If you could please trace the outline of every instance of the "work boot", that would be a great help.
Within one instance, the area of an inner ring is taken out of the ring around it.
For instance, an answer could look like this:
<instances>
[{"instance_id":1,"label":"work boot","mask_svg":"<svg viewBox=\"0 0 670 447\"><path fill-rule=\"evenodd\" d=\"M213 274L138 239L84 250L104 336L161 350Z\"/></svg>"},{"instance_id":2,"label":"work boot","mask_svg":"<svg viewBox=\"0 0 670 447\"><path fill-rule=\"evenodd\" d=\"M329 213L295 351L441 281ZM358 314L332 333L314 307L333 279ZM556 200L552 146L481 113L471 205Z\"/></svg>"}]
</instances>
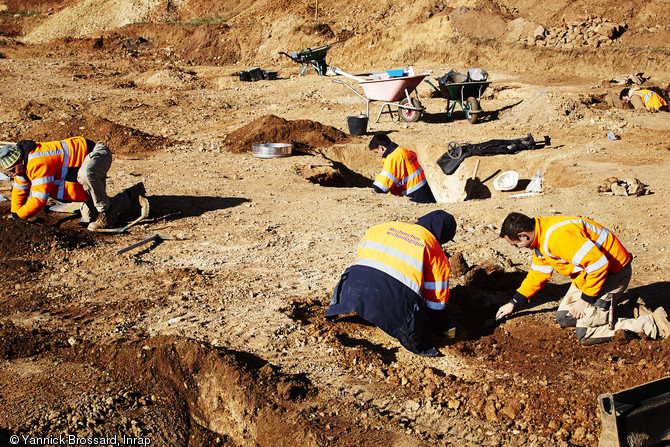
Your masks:
<instances>
[{"instance_id":1,"label":"work boot","mask_svg":"<svg viewBox=\"0 0 670 447\"><path fill-rule=\"evenodd\" d=\"M96 221L90 223L87 228L90 231L96 231L100 229L107 229L111 228L116 223L117 217L117 213L111 208L99 213Z\"/></svg>"},{"instance_id":2,"label":"work boot","mask_svg":"<svg viewBox=\"0 0 670 447\"><path fill-rule=\"evenodd\" d=\"M662 338L664 339L670 336L670 323L668 320L668 315L663 307L659 307L652 313L654 321L658 327L658 331Z\"/></svg>"}]
</instances>

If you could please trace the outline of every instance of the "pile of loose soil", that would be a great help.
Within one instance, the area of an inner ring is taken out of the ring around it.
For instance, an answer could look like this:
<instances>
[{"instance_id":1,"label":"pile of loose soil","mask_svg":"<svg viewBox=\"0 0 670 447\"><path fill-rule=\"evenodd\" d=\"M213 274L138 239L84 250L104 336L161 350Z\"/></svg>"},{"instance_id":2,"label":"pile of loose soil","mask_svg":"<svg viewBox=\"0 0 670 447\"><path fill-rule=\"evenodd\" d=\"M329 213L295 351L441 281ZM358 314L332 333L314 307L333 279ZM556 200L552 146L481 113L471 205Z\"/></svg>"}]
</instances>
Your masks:
<instances>
[{"instance_id":1,"label":"pile of loose soil","mask_svg":"<svg viewBox=\"0 0 670 447\"><path fill-rule=\"evenodd\" d=\"M0 323L0 358L6 360L11 359L28 357L42 353L48 352L57 347L66 345L66 338L61 334L55 334L39 329L30 330L16 326L13 322L7 320Z\"/></svg>"},{"instance_id":2,"label":"pile of loose soil","mask_svg":"<svg viewBox=\"0 0 670 447\"><path fill-rule=\"evenodd\" d=\"M73 229L63 228L56 228L44 225L45 218L41 217L35 222L20 220L14 220L0 219L0 251L9 255L0 257L0 267L3 271L3 280L9 283L16 282L21 283L26 281L33 274L39 273L43 267L43 263L57 251L73 249L90 244L90 238L88 234ZM8 202L4 202L0 208L1 215L6 215L10 212ZM55 221L58 217L54 216L49 219Z\"/></svg>"},{"instance_id":3,"label":"pile of loose soil","mask_svg":"<svg viewBox=\"0 0 670 447\"><path fill-rule=\"evenodd\" d=\"M251 122L228 135L225 144L230 152L236 153L251 152L253 143L292 143L294 149L312 153L314 148L327 147L335 144L346 143L351 137L337 128L309 120L299 120L291 121L272 115L267 115Z\"/></svg>"},{"instance_id":4,"label":"pile of loose soil","mask_svg":"<svg viewBox=\"0 0 670 447\"><path fill-rule=\"evenodd\" d=\"M151 135L133 128L115 123L99 116L91 115L78 115L67 119L49 119L41 121L18 139L31 139L35 141L53 141L74 136L81 136L94 141L102 141L110 148L115 155L136 155L153 152L162 148L171 143L168 139Z\"/></svg>"}]
</instances>

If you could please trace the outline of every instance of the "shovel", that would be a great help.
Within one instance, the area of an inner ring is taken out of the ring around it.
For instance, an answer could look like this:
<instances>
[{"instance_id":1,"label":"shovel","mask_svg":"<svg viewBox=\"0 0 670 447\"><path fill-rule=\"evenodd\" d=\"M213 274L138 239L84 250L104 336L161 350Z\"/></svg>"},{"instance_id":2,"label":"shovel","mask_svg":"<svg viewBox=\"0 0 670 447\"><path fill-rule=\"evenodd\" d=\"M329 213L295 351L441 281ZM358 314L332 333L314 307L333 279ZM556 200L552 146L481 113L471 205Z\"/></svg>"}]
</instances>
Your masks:
<instances>
[{"instance_id":1,"label":"shovel","mask_svg":"<svg viewBox=\"0 0 670 447\"><path fill-rule=\"evenodd\" d=\"M123 233L131 227L135 225L149 216L149 203L147 198L140 195L139 199L141 204L141 214L138 218L124 226L125 227L109 229L102 228L95 230L97 232L119 234L117 233Z\"/></svg>"},{"instance_id":2,"label":"shovel","mask_svg":"<svg viewBox=\"0 0 670 447\"><path fill-rule=\"evenodd\" d=\"M474 169L473 173L471 178L466 180L465 188L464 189L466 195L464 201L469 199L474 198L475 193L476 189L481 182L477 179L477 173L480 161L481 160L477 160Z\"/></svg>"}]
</instances>

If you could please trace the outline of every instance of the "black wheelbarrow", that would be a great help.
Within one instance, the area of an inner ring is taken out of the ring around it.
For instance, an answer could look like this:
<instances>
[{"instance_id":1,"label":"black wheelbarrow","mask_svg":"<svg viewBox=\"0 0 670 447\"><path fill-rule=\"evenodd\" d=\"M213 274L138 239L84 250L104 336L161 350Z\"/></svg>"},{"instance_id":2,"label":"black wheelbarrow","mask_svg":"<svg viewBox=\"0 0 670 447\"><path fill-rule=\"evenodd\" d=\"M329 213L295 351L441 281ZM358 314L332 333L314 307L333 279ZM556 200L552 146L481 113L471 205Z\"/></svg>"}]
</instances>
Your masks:
<instances>
[{"instance_id":1,"label":"black wheelbarrow","mask_svg":"<svg viewBox=\"0 0 670 447\"><path fill-rule=\"evenodd\" d=\"M308 48L300 52L294 53L278 52L288 57L295 62L301 64L301 71L300 75L302 76L306 75L307 70L311 65L316 70L318 75L325 75L327 71L328 66L325 60L328 52L332 45L333 44L329 44L314 48Z\"/></svg>"},{"instance_id":2,"label":"black wheelbarrow","mask_svg":"<svg viewBox=\"0 0 670 447\"><path fill-rule=\"evenodd\" d=\"M439 88L432 84L429 80L424 80L444 97L447 101L447 114L451 118L457 103L461 106L469 122L473 125L478 119L479 115L482 111L480 103L482 93L486 90L490 83L489 81L476 81L457 83L439 83ZM451 107L449 102L453 100Z\"/></svg>"}]
</instances>

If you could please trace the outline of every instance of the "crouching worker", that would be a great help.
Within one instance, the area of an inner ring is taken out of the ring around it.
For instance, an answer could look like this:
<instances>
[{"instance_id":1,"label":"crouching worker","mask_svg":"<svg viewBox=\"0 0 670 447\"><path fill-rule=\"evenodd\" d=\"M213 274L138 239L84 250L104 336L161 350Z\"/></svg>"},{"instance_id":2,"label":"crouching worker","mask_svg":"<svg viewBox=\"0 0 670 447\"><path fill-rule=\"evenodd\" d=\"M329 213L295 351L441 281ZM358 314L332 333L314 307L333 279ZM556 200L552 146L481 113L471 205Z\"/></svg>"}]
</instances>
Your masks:
<instances>
[{"instance_id":1,"label":"crouching worker","mask_svg":"<svg viewBox=\"0 0 670 447\"><path fill-rule=\"evenodd\" d=\"M529 301L547 282L554 271L571 278L572 284L559 305L556 316L557 322L563 327L576 327L576 336L583 346L609 341L617 330L625 330L644 334L651 338L656 338L660 328L663 338L670 332L665 311L661 306L654 312L641 312L638 318L618 318L611 329L609 322L609 308L626 290L632 275L632 256L615 235L606 228L592 220L576 217L558 217L532 218L519 213L510 213L503 223L500 234L508 243L516 247L534 250L531 267L526 277L510 302L500 307L496 316L497 320L504 318Z\"/></svg>"},{"instance_id":2,"label":"crouching worker","mask_svg":"<svg viewBox=\"0 0 670 447\"><path fill-rule=\"evenodd\" d=\"M354 313L397 339L408 350L418 355L433 356L439 354L432 343L431 332L454 338L455 320L445 308L449 295L449 281L450 263L441 246L454 238L457 225L453 216L443 211L434 211L419 218L415 224L396 222L380 224L369 229L358 246L358 257L354 264L346 269L335 289L328 309L324 316L331 321L339 314Z\"/></svg>"},{"instance_id":3,"label":"crouching worker","mask_svg":"<svg viewBox=\"0 0 670 447\"><path fill-rule=\"evenodd\" d=\"M435 203L436 201L427 181L423 168L419 163L416 153L410 150L400 147L395 143L384 133L377 133L372 137L368 148L382 158L383 166L382 170L377 176L372 186L373 190L378 193L389 193L399 196L408 196L411 201L419 203Z\"/></svg>"},{"instance_id":4,"label":"crouching worker","mask_svg":"<svg viewBox=\"0 0 670 447\"><path fill-rule=\"evenodd\" d=\"M635 109L646 109L667 110L667 103L661 96L652 90L636 88L624 88L620 93L620 98L623 102L632 104Z\"/></svg>"},{"instance_id":5,"label":"crouching worker","mask_svg":"<svg viewBox=\"0 0 670 447\"><path fill-rule=\"evenodd\" d=\"M92 231L113 227L120 214L139 214L146 201L144 185L140 183L110 198L106 191L106 177L112 162L112 153L106 145L100 142L96 143L82 137L73 137L61 141L45 142L41 143L30 140L22 140L15 144L6 144L0 148L0 164L14 179L12 191L10 218L19 218L26 219L32 217L45 207L49 197L66 202L84 202L81 207L82 223Z\"/></svg>"}]
</instances>

